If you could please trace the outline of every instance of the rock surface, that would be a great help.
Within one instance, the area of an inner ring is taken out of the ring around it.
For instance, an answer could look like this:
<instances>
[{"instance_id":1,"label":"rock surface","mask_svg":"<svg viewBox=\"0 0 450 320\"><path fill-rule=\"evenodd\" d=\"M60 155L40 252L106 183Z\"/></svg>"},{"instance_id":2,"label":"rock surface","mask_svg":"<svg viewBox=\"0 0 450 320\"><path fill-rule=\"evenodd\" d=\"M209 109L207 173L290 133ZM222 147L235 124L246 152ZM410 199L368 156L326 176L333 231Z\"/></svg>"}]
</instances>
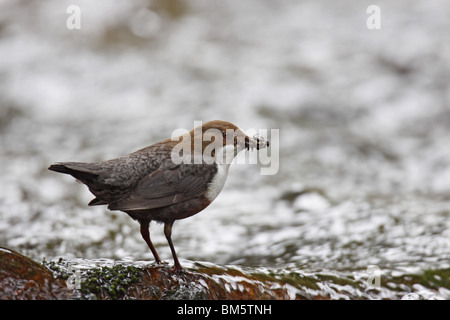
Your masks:
<instances>
[{"instance_id":1,"label":"rock surface","mask_svg":"<svg viewBox=\"0 0 450 320\"><path fill-rule=\"evenodd\" d=\"M0 247L0 299L4 300L47 299L66 299L70 297L71 293L67 288L65 281L55 278L52 273L42 265L25 256L4 247Z\"/></svg>"},{"instance_id":2,"label":"rock surface","mask_svg":"<svg viewBox=\"0 0 450 320\"><path fill-rule=\"evenodd\" d=\"M223 266L205 263L181 261L187 270L175 273L168 265L157 265L141 261L117 261L106 259L91 260L79 259L45 261L41 264L10 249L0 247L0 299L96 299L100 300L123 299L133 299L200 300L204 299L213 300L243 299L248 300L277 299L439 299L450 297L450 269L428 270L421 274L408 274L382 277L378 287L372 286L368 283L367 278L351 272L346 276L337 276L323 272L309 273L296 269L275 269L235 266Z\"/></svg>"}]
</instances>

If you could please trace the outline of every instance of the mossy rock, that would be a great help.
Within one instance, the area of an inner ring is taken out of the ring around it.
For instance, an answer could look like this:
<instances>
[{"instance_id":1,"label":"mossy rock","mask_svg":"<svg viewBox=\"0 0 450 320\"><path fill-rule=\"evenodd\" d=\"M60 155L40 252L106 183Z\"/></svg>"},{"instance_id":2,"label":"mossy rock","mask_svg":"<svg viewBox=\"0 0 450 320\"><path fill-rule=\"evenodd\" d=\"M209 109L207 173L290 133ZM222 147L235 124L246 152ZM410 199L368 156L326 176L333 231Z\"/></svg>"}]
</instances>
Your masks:
<instances>
[{"instance_id":1,"label":"mossy rock","mask_svg":"<svg viewBox=\"0 0 450 320\"><path fill-rule=\"evenodd\" d=\"M156 265L142 261L119 261L104 259L95 260L75 259L57 259L40 264L12 250L0 247L0 299L87 299L110 300L136 299L145 300L216 300L307 299L399 299L406 298L437 299L446 298L450 288L450 269L426 270L416 274L405 274L392 276L389 272L382 275L379 288L369 285L363 272L357 270L345 272L307 272L294 267L276 268L232 266L225 266L201 262L181 261L186 270L176 272L166 264Z\"/></svg>"},{"instance_id":2,"label":"mossy rock","mask_svg":"<svg viewBox=\"0 0 450 320\"><path fill-rule=\"evenodd\" d=\"M56 279L50 271L42 265L19 253L8 248L0 247L0 299L17 300L43 299L47 300L52 299L67 299L71 297L72 292L67 287L65 281L60 279Z\"/></svg>"}]
</instances>

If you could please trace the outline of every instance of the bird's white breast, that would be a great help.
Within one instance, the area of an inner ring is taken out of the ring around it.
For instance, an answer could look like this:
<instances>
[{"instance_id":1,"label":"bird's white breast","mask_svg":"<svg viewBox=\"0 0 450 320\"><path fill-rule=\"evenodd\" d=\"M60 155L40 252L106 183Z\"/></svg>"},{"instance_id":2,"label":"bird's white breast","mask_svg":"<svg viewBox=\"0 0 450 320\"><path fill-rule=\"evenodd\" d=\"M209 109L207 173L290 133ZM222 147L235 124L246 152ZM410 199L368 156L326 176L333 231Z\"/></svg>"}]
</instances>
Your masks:
<instances>
[{"instance_id":1,"label":"bird's white breast","mask_svg":"<svg viewBox=\"0 0 450 320\"><path fill-rule=\"evenodd\" d=\"M219 194L221 191L224 185L227 178L229 166L229 164L217 164L218 168L216 175L213 178L209 184L208 187L206 194L207 199L212 202Z\"/></svg>"}]
</instances>

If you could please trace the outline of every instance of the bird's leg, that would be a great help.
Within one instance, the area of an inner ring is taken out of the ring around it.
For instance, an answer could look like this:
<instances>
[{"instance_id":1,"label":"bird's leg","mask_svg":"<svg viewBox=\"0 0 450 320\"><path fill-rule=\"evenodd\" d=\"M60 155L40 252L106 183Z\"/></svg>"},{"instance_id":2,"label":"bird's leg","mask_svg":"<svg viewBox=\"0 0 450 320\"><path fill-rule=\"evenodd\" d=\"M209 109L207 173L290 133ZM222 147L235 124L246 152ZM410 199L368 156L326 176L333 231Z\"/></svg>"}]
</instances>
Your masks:
<instances>
[{"instance_id":1,"label":"bird's leg","mask_svg":"<svg viewBox=\"0 0 450 320\"><path fill-rule=\"evenodd\" d=\"M161 263L161 259L160 259L158 254L151 241L149 231L149 225L150 221L146 220L139 220L140 226L140 231L143 238L145 240L153 255L157 264L159 264Z\"/></svg>"},{"instance_id":2,"label":"bird's leg","mask_svg":"<svg viewBox=\"0 0 450 320\"><path fill-rule=\"evenodd\" d=\"M172 230L172 226L174 222L174 221L166 223L165 222L164 229L164 233L169 244L172 254L174 262L174 268L176 271L180 271L184 269L182 267L178 260L172 241L171 236Z\"/></svg>"}]
</instances>

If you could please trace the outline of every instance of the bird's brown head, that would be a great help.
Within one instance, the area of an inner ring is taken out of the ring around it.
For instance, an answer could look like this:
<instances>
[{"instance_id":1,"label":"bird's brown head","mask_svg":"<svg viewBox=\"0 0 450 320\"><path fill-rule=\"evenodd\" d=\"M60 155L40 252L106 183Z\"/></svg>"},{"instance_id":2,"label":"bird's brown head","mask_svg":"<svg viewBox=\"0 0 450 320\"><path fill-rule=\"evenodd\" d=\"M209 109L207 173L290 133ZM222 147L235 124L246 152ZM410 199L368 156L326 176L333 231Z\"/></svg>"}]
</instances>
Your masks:
<instances>
[{"instance_id":1,"label":"bird's brown head","mask_svg":"<svg viewBox=\"0 0 450 320\"><path fill-rule=\"evenodd\" d=\"M249 150L256 148L257 150L269 146L269 142L260 138L250 137L235 125L229 122L218 120L213 120L196 127L188 133L180 137L185 148L190 150L194 157L213 158L221 157L226 159L227 163L231 160L241 151L245 149ZM187 145L190 144L190 149Z\"/></svg>"},{"instance_id":2,"label":"bird's brown head","mask_svg":"<svg viewBox=\"0 0 450 320\"><path fill-rule=\"evenodd\" d=\"M255 148L258 150L269 146L269 142L261 139L260 138L250 137L235 125L229 122L218 120L212 120L196 128L191 131L191 136L200 138L204 140L202 146L203 151L213 141L220 139L223 146L233 145L238 151L245 149L249 150ZM199 136L200 132L202 136Z\"/></svg>"}]
</instances>

